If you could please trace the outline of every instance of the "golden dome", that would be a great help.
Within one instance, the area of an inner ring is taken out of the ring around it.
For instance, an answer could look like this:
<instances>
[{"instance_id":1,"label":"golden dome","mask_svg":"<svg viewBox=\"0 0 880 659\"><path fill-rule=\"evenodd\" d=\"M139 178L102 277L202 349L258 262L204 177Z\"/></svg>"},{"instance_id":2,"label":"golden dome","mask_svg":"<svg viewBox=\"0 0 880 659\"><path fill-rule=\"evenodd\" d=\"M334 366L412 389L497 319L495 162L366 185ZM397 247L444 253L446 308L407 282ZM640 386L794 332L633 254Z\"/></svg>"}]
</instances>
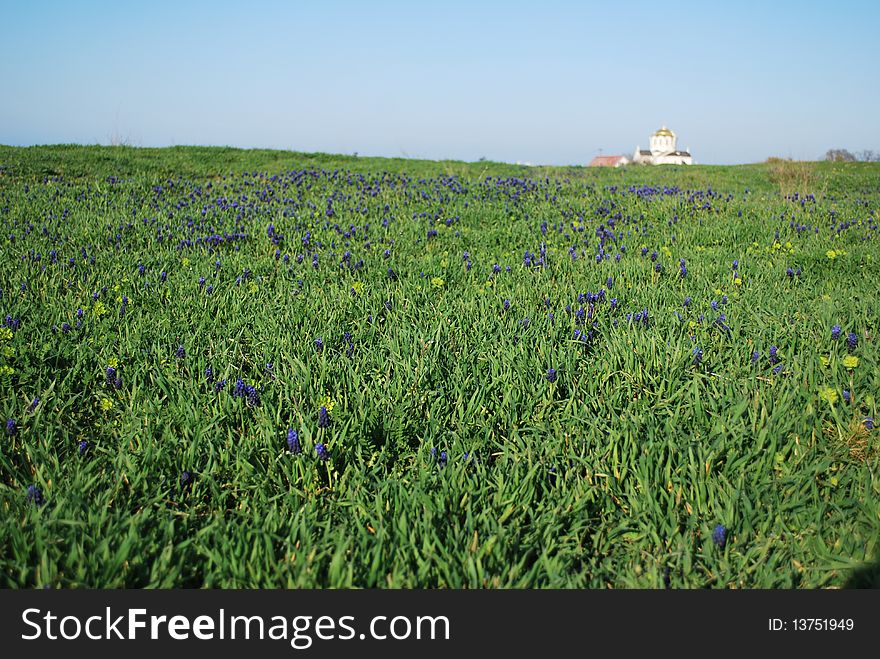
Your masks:
<instances>
[{"instance_id":1,"label":"golden dome","mask_svg":"<svg viewBox=\"0 0 880 659\"><path fill-rule=\"evenodd\" d=\"M672 131L665 126L664 126L657 130L654 134L654 136L659 136L674 137Z\"/></svg>"}]
</instances>

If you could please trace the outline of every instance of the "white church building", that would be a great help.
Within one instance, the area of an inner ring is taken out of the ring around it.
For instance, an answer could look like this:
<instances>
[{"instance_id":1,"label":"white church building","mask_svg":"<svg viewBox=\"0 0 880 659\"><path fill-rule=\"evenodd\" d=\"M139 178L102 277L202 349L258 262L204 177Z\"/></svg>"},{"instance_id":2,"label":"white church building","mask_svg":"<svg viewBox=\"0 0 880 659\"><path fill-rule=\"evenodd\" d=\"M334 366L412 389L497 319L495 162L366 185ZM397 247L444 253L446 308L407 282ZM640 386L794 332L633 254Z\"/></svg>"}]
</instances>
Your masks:
<instances>
[{"instance_id":1,"label":"white church building","mask_svg":"<svg viewBox=\"0 0 880 659\"><path fill-rule=\"evenodd\" d=\"M632 158L632 163L657 165L666 164L677 164L688 165L693 164L691 153L687 150L681 151L677 149L677 137L675 133L664 125L650 137L650 150L643 150L637 147Z\"/></svg>"}]
</instances>

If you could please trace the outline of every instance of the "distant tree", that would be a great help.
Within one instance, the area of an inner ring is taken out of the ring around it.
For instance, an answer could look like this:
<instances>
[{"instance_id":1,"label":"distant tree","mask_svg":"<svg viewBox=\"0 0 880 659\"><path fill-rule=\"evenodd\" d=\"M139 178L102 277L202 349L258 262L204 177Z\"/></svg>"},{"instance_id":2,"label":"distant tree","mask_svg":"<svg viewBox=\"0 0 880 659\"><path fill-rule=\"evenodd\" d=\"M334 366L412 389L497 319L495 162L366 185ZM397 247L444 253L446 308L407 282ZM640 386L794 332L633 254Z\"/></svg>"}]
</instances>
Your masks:
<instances>
[{"instance_id":1,"label":"distant tree","mask_svg":"<svg viewBox=\"0 0 880 659\"><path fill-rule=\"evenodd\" d=\"M856 157L852 153L845 149L829 149L825 155L825 160L833 162L856 162Z\"/></svg>"},{"instance_id":2,"label":"distant tree","mask_svg":"<svg viewBox=\"0 0 880 659\"><path fill-rule=\"evenodd\" d=\"M876 152L872 150L867 149L861 151L858 155L860 161L867 162L880 162L880 153Z\"/></svg>"}]
</instances>

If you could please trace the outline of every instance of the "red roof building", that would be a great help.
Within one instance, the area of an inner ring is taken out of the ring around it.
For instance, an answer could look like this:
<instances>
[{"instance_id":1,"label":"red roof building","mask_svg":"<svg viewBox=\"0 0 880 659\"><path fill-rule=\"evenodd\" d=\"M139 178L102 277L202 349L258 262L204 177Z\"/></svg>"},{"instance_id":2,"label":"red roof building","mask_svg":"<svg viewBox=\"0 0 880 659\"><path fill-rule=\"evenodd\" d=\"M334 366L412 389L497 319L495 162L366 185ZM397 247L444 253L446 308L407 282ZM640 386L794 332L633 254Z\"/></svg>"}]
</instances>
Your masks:
<instances>
[{"instance_id":1,"label":"red roof building","mask_svg":"<svg viewBox=\"0 0 880 659\"><path fill-rule=\"evenodd\" d=\"M626 156L620 155L615 155L611 156L596 156L590 161L589 166L594 167L617 167L628 164L629 160Z\"/></svg>"}]
</instances>

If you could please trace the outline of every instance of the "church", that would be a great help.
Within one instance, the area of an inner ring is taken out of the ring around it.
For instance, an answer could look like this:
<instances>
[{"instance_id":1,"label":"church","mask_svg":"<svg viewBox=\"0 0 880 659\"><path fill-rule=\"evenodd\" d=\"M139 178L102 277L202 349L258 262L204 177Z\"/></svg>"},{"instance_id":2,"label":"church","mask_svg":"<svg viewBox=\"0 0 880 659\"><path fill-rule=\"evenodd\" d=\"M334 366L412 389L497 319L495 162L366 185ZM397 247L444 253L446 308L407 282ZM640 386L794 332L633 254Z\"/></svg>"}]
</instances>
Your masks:
<instances>
[{"instance_id":1,"label":"church","mask_svg":"<svg viewBox=\"0 0 880 659\"><path fill-rule=\"evenodd\" d=\"M637 147L632 158L632 163L657 165L668 164L678 164L687 165L694 164L689 150L677 151L677 137L675 133L664 125L650 137L650 150L643 150Z\"/></svg>"}]
</instances>

